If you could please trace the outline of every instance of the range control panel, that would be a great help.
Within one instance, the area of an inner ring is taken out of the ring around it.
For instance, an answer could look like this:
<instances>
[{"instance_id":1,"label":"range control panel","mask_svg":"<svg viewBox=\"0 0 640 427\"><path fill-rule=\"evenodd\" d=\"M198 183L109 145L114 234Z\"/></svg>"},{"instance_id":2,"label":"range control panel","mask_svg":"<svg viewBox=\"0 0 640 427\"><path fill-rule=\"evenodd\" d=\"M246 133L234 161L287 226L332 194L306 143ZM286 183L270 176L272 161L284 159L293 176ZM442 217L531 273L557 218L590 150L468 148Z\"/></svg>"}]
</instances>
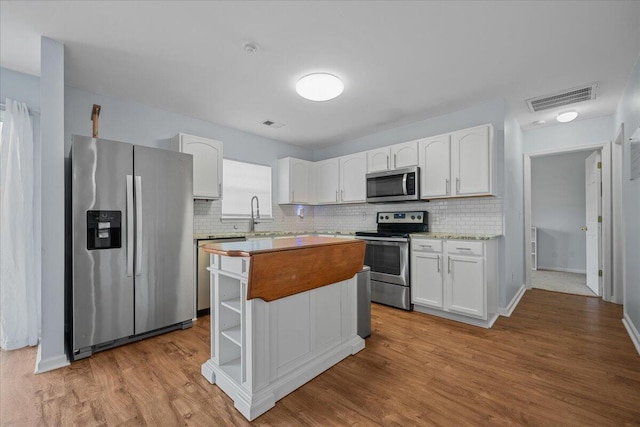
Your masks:
<instances>
[{"instance_id":1,"label":"range control panel","mask_svg":"<svg viewBox=\"0 0 640 427\"><path fill-rule=\"evenodd\" d=\"M427 211L410 211L408 212L379 212L377 215L377 224L425 224L427 221Z\"/></svg>"}]
</instances>

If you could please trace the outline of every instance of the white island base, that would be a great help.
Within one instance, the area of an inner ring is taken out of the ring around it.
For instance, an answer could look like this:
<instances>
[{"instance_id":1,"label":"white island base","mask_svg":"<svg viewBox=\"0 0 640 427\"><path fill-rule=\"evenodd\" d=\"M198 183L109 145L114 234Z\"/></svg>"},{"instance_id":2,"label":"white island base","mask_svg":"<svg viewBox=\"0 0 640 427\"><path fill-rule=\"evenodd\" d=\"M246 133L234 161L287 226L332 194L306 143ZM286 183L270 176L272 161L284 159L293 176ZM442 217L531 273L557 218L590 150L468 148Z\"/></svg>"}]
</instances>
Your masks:
<instances>
[{"instance_id":1,"label":"white island base","mask_svg":"<svg viewBox=\"0 0 640 427\"><path fill-rule=\"evenodd\" d=\"M233 400L235 408L249 420L253 420L274 406L277 401L348 356L357 353L365 347L364 340L356 334L356 278L351 279L299 293L269 302L257 298L246 300L249 257L229 257L211 254L212 291L211 302L211 358L202 365L201 373L210 383L215 384Z\"/></svg>"}]
</instances>

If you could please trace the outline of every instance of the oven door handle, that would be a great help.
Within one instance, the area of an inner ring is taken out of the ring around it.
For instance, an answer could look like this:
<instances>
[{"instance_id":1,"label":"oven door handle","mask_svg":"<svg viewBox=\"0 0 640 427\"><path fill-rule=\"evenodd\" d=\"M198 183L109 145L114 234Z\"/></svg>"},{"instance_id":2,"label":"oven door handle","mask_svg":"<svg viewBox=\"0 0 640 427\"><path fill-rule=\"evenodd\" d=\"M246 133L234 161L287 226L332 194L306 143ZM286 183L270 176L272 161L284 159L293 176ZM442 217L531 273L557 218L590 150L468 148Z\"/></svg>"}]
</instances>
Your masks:
<instances>
[{"instance_id":1,"label":"oven door handle","mask_svg":"<svg viewBox=\"0 0 640 427\"><path fill-rule=\"evenodd\" d=\"M396 245L399 243L408 243L408 239L399 237L398 238L392 237L384 237L356 236L356 240L357 239L363 240L367 242L371 241L371 244L378 244L382 245L385 243Z\"/></svg>"}]
</instances>

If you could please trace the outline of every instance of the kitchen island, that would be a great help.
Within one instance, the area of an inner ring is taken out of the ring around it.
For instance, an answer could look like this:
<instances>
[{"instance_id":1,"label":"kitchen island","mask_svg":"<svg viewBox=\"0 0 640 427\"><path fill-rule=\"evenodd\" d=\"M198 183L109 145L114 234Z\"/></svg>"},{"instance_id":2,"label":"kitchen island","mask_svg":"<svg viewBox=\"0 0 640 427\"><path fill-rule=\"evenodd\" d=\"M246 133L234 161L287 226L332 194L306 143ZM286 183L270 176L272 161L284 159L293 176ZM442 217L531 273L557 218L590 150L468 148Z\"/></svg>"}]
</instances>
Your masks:
<instances>
[{"instance_id":1,"label":"kitchen island","mask_svg":"<svg viewBox=\"0 0 640 427\"><path fill-rule=\"evenodd\" d=\"M219 386L234 401L234 405L249 421L254 419L274 406L275 402L348 356L364 349L364 340L356 334L356 285L355 274L363 268L365 245L364 241L322 237L302 237L213 244L202 247L210 254L211 290L211 358L202 365L202 373L208 381Z\"/></svg>"}]
</instances>

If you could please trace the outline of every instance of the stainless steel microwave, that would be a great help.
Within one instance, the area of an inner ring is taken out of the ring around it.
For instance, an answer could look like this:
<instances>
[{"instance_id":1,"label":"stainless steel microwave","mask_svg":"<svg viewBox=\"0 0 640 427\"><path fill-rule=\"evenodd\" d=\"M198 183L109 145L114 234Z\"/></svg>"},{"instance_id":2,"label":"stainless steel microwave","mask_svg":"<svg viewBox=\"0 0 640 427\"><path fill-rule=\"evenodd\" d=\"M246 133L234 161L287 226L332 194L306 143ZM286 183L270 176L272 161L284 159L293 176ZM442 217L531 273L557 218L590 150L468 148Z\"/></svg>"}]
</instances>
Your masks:
<instances>
[{"instance_id":1,"label":"stainless steel microwave","mask_svg":"<svg viewBox=\"0 0 640 427\"><path fill-rule=\"evenodd\" d=\"M367 202L372 203L388 202L407 201L417 201L420 197L419 185L420 181L419 172L419 167L413 167L366 174Z\"/></svg>"}]
</instances>

